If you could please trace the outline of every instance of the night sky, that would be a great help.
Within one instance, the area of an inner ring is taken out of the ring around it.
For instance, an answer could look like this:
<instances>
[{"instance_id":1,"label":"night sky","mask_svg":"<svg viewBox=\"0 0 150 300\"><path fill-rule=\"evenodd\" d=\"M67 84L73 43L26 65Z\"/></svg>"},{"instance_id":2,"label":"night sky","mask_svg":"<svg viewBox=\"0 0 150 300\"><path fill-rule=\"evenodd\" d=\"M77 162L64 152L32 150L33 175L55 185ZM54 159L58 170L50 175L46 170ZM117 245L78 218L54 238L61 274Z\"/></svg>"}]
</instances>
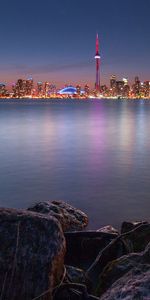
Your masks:
<instances>
[{"instance_id":1,"label":"night sky","mask_svg":"<svg viewBox=\"0 0 150 300\"><path fill-rule=\"evenodd\" d=\"M28 0L24 1L18 0L2 0L0 10L1 10L0 21L1 36L0 51L0 81L9 83L13 82L18 78L26 78L33 75L34 80L47 80L60 86L64 83L88 83L93 87L95 79L95 61L94 63L96 33L99 33L102 62L101 67L101 79L102 83L108 83L111 74L116 74L118 78L127 77L131 80L138 74L143 81L150 79L150 0L128 0L124 1L120 0L54 0Z\"/></svg>"}]
</instances>

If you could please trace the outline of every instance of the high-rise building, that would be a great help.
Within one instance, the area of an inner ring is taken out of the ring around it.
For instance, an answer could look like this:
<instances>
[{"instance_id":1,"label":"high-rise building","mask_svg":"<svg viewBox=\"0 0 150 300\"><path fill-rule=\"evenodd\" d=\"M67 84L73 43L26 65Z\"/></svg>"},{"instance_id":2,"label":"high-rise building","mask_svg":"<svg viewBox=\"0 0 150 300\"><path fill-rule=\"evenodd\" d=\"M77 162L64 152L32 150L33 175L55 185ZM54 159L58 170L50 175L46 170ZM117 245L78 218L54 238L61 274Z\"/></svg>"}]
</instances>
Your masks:
<instances>
[{"instance_id":1,"label":"high-rise building","mask_svg":"<svg viewBox=\"0 0 150 300\"><path fill-rule=\"evenodd\" d=\"M26 80L20 79L18 79L17 82L13 87L14 96L18 98L24 97L26 94Z\"/></svg>"},{"instance_id":2,"label":"high-rise building","mask_svg":"<svg viewBox=\"0 0 150 300\"><path fill-rule=\"evenodd\" d=\"M127 78L123 78L124 85L123 90L123 97L129 97L130 89L130 87L128 83L128 79Z\"/></svg>"},{"instance_id":3,"label":"high-rise building","mask_svg":"<svg viewBox=\"0 0 150 300\"><path fill-rule=\"evenodd\" d=\"M110 84L111 96L116 96L116 76L114 75L113 74L110 78Z\"/></svg>"},{"instance_id":4,"label":"high-rise building","mask_svg":"<svg viewBox=\"0 0 150 300\"><path fill-rule=\"evenodd\" d=\"M42 82L38 82L37 85L37 91L38 97L42 97L43 95L43 83Z\"/></svg>"},{"instance_id":5,"label":"high-rise building","mask_svg":"<svg viewBox=\"0 0 150 300\"><path fill-rule=\"evenodd\" d=\"M141 83L138 76L135 77L135 82L133 86L133 91L135 96L139 97L140 95L141 87Z\"/></svg>"},{"instance_id":6,"label":"high-rise building","mask_svg":"<svg viewBox=\"0 0 150 300\"><path fill-rule=\"evenodd\" d=\"M86 84L84 88L85 95L88 96L89 96L90 92L90 89L88 85Z\"/></svg>"},{"instance_id":7,"label":"high-rise building","mask_svg":"<svg viewBox=\"0 0 150 300\"><path fill-rule=\"evenodd\" d=\"M121 81L116 81L116 95L119 96L123 96L124 92L124 81L123 80Z\"/></svg>"},{"instance_id":8,"label":"high-rise building","mask_svg":"<svg viewBox=\"0 0 150 300\"><path fill-rule=\"evenodd\" d=\"M80 96L81 94L81 86L79 85L76 86L77 95Z\"/></svg>"},{"instance_id":9,"label":"high-rise building","mask_svg":"<svg viewBox=\"0 0 150 300\"><path fill-rule=\"evenodd\" d=\"M96 64L96 80L95 85L95 89L98 93L100 90L100 61L99 46L99 38L97 33L96 40L96 52L95 56Z\"/></svg>"},{"instance_id":10,"label":"high-rise building","mask_svg":"<svg viewBox=\"0 0 150 300\"><path fill-rule=\"evenodd\" d=\"M50 89L50 85L49 82L45 82L44 87L44 96L47 97L48 97Z\"/></svg>"},{"instance_id":11,"label":"high-rise building","mask_svg":"<svg viewBox=\"0 0 150 300\"><path fill-rule=\"evenodd\" d=\"M6 90L6 85L4 83L0 83L0 97L2 97L6 96L7 91Z\"/></svg>"},{"instance_id":12,"label":"high-rise building","mask_svg":"<svg viewBox=\"0 0 150 300\"><path fill-rule=\"evenodd\" d=\"M145 97L149 97L150 95L150 81L145 81L144 84L144 95Z\"/></svg>"},{"instance_id":13,"label":"high-rise building","mask_svg":"<svg viewBox=\"0 0 150 300\"><path fill-rule=\"evenodd\" d=\"M110 78L110 88L112 88L116 87L116 76L114 75L113 74Z\"/></svg>"},{"instance_id":14,"label":"high-rise building","mask_svg":"<svg viewBox=\"0 0 150 300\"><path fill-rule=\"evenodd\" d=\"M105 97L109 96L110 94L109 95L109 90L107 86L106 85L102 85L101 88L101 94Z\"/></svg>"},{"instance_id":15,"label":"high-rise building","mask_svg":"<svg viewBox=\"0 0 150 300\"><path fill-rule=\"evenodd\" d=\"M26 82L26 96L32 96L33 86L33 80L31 77L27 79Z\"/></svg>"}]
</instances>

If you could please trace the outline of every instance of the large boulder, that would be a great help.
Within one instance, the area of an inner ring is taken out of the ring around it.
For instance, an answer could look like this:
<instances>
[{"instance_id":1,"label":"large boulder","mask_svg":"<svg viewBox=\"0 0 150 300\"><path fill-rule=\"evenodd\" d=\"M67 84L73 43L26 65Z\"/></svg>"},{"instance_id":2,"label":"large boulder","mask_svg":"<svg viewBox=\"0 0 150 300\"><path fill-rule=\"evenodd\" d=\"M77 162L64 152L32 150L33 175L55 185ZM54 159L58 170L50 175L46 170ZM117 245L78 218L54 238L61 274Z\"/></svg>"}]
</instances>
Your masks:
<instances>
[{"instance_id":1,"label":"large boulder","mask_svg":"<svg viewBox=\"0 0 150 300\"><path fill-rule=\"evenodd\" d=\"M95 297L95 296L88 293L87 288L84 284L72 283L68 283L66 284L61 284L61 286L57 289L56 290L54 294L53 300L99 300L99 298Z\"/></svg>"},{"instance_id":2,"label":"large boulder","mask_svg":"<svg viewBox=\"0 0 150 300\"><path fill-rule=\"evenodd\" d=\"M113 233L108 232L94 231L76 231L72 232L65 232L65 234L67 249L65 259L65 263L71 265L82 268L82 269L87 270L91 265L98 255L101 250L110 243L111 240L116 238L117 235Z\"/></svg>"},{"instance_id":3,"label":"large boulder","mask_svg":"<svg viewBox=\"0 0 150 300\"><path fill-rule=\"evenodd\" d=\"M0 211L0 286L1 300L31 300L35 298L46 300L52 300L52 289L58 284L62 277L64 270L65 241L61 226L57 220L50 216L35 213L24 210L6 209L1 208Z\"/></svg>"},{"instance_id":4,"label":"large boulder","mask_svg":"<svg viewBox=\"0 0 150 300\"><path fill-rule=\"evenodd\" d=\"M134 229L143 224L147 224L149 222L145 221L124 221L121 226L121 234L126 233Z\"/></svg>"},{"instance_id":5,"label":"large boulder","mask_svg":"<svg viewBox=\"0 0 150 300\"><path fill-rule=\"evenodd\" d=\"M130 231L121 235L122 239L128 246L129 251L132 252L139 252L144 251L145 247L147 246L150 241L150 224L148 223L143 223L138 226L136 226Z\"/></svg>"},{"instance_id":6,"label":"large boulder","mask_svg":"<svg viewBox=\"0 0 150 300\"><path fill-rule=\"evenodd\" d=\"M86 276L85 271L81 270L83 269L75 268L76 267L66 265L65 267L66 269L66 282L81 284L86 285L89 291L91 288L91 283L88 277Z\"/></svg>"},{"instance_id":7,"label":"large boulder","mask_svg":"<svg viewBox=\"0 0 150 300\"><path fill-rule=\"evenodd\" d=\"M99 278L99 283L97 291L97 293L99 296L101 295L107 290L111 287L112 292L114 288L116 294L116 298L114 297L115 298L108 297L108 299L113 299L117 299L117 295L118 291L122 289L122 293L123 291L123 287L127 282L126 289L127 292L128 283L132 282L131 283L129 290L143 275L144 280L141 281L142 283L142 288L145 280L149 280L149 289L150 287L150 245L149 243L144 252L138 253L134 253L127 255L123 256L120 258L108 263L107 265L101 274ZM108 296L112 293L108 292ZM134 275L134 278L132 278L132 275ZM142 299L140 298L134 298L137 299ZM114 285L115 281L117 283ZM120 298L123 299L125 298Z\"/></svg>"},{"instance_id":8,"label":"large boulder","mask_svg":"<svg viewBox=\"0 0 150 300\"><path fill-rule=\"evenodd\" d=\"M108 264L114 260L127 254L128 252L128 248L127 248L125 243L118 237L110 242L105 248L101 250L93 263L87 271L86 273L93 285L94 290L96 289L98 284L99 284L99 278L100 274L102 274L104 269L107 265Z\"/></svg>"},{"instance_id":9,"label":"large boulder","mask_svg":"<svg viewBox=\"0 0 150 300\"><path fill-rule=\"evenodd\" d=\"M53 216L59 221L62 227L63 231L70 231L81 230L88 225L88 218L86 214L79 210L64 202L60 201L45 201L36 204L28 209L28 210L33 211L44 214L48 215Z\"/></svg>"},{"instance_id":10,"label":"large boulder","mask_svg":"<svg viewBox=\"0 0 150 300\"><path fill-rule=\"evenodd\" d=\"M150 266L149 266L141 265L143 266L138 266L134 268L113 284L109 290L98 299L102 300L115 300L119 299L124 300L149 300L150 298Z\"/></svg>"},{"instance_id":11,"label":"large boulder","mask_svg":"<svg viewBox=\"0 0 150 300\"><path fill-rule=\"evenodd\" d=\"M109 233L116 234L116 236L120 234L119 233L117 229L110 225L106 225L108 226L105 226L97 230L98 232Z\"/></svg>"}]
</instances>

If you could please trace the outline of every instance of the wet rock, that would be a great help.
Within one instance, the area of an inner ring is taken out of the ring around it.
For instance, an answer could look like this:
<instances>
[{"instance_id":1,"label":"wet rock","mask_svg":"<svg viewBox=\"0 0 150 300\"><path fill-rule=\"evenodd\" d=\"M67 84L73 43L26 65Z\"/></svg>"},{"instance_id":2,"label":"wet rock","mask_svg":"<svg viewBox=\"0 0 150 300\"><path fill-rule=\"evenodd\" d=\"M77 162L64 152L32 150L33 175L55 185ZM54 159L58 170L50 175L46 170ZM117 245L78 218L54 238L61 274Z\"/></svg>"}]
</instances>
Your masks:
<instances>
[{"instance_id":1,"label":"wet rock","mask_svg":"<svg viewBox=\"0 0 150 300\"><path fill-rule=\"evenodd\" d=\"M52 298L52 291L55 285L59 282L64 270L64 265L65 241L61 226L57 220L53 217L35 213L24 210L6 209L0 209L0 282L1 300L30 300L41 295L40 299L51 300Z\"/></svg>"},{"instance_id":2,"label":"wet rock","mask_svg":"<svg viewBox=\"0 0 150 300\"><path fill-rule=\"evenodd\" d=\"M105 226L97 230L99 232L110 233L114 234L119 235L119 233L117 229L110 225L106 225L108 226Z\"/></svg>"},{"instance_id":3,"label":"wet rock","mask_svg":"<svg viewBox=\"0 0 150 300\"><path fill-rule=\"evenodd\" d=\"M122 240L128 245L128 249L130 249L130 252L139 252L143 251L150 241L150 224L146 223L145 223L143 224L142 224L137 227L136 227L132 230L126 233L122 234Z\"/></svg>"},{"instance_id":4,"label":"wet rock","mask_svg":"<svg viewBox=\"0 0 150 300\"><path fill-rule=\"evenodd\" d=\"M88 225L88 218L86 215L86 214L79 210L64 202L60 201L45 201L36 204L28 209L28 210L33 211L44 214L54 216L60 223L62 227L63 231L68 231L81 230Z\"/></svg>"},{"instance_id":5,"label":"wet rock","mask_svg":"<svg viewBox=\"0 0 150 300\"><path fill-rule=\"evenodd\" d=\"M131 300L143 300L141 299L149 300L150 298L150 265L141 265L143 266L139 266L135 267L127 273L121 278L113 284L109 290L98 299L103 300L112 300L116 299L127 300L133 299Z\"/></svg>"},{"instance_id":6,"label":"wet rock","mask_svg":"<svg viewBox=\"0 0 150 300\"><path fill-rule=\"evenodd\" d=\"M90 266L96 258L99 253L105 246L109 244L112 239L116 238L116 234L94 231L83 231L81 232L67 232L65 233L66 243L66 247L67 249L65 259L65 263L77 267L81 268L85 270L90 267Z\"/></svg>"},{"instance_id":7,"label":"wet rock","mask_svg":"<svg viewBox=\"0 0 150 300\"><path fill-rule=\"evenodd\" d=\"M126 233L130 231L143 224L147 224L149 222L144 221L140 221L130 222L125 221L122 223L121 230L121 234L124 233Z\"/></svg>"},{"instance_id":8,"label":"wet rock","mask_svg":"<svg viewBox=\"0 0 150 300\"><path fill-rule=\"evenodd\" d=\"M97 290L97 295L101 295L114 284L114 283L132 270L138 270L139 273L142 274L144 269L145 268L150 271L150 245L149 243L144 252L138 253L133 253L128 255L122 256L122 257L107 264L107 265L104 269L99 278L99 284Z\"/></svg>"}]
</instances>

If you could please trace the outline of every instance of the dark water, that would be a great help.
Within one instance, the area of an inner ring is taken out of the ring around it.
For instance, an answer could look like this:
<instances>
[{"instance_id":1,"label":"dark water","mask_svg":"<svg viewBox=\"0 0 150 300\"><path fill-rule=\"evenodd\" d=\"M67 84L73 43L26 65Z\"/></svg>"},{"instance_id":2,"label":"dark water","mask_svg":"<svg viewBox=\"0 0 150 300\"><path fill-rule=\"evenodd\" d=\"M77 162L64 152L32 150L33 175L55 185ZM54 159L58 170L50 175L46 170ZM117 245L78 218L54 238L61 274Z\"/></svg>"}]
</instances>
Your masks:
<instances>
[{"instance_id":1,"label":"dark water","mask_svg":"<svg viewBox=\"0 0 150 300\"><path fill-rule=\"evenodd\" d=\"M0 104L0 206L25 208L37 201L53 199L62 199L85 211L89 215L92 229L110 223L118 227L123 219L149 219L150 205L150 101L118 101L114 100L84 101L61 100L51 101L24 101L9 103L5 103L1 99Z\"/></svg>"}]
</instances>

